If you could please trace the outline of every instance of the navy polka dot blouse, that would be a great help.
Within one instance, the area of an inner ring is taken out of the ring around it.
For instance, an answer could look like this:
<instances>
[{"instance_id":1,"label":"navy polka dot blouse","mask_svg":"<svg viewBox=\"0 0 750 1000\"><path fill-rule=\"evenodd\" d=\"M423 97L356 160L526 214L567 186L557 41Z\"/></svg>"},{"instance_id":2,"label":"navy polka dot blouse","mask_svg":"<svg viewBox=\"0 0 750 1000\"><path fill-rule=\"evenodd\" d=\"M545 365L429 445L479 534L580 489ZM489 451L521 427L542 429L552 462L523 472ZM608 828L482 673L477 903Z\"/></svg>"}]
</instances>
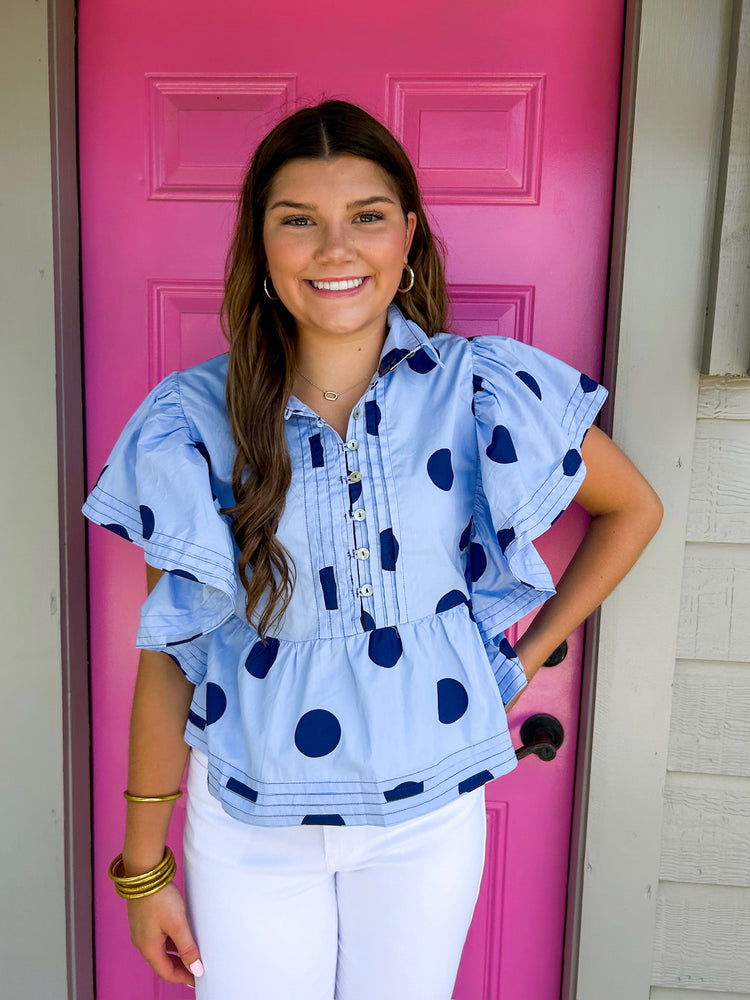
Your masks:
<instances>
[{"instance_id":1,"label":"navy polka dot blouse","mask_svg":"<svg viewBox=\"0 0 750 1000\"><path fill-rule=\"evenodd\" d=\"M516 766L503 708L525 685L525 675L503 631L554 592L551 577L532 543L573 499L586 473L579 448L607 393L596 382L534 348L501 337L427 336L392 306L379 369L350 416L346 441L296 397L289 398L284 424L294 472L278 534L297 567L294 595L281 627L263 642L245 617L245 593L236 576L237 553L228 519L220 510L232 505L231 478L234 450L225 407L226 354L166 378L152 391L126 426L83 510L88 518L144 548L147 562L166 571L142 608L137 645L166 652L195 685L185 740L209 755L209 787L228 813L245 822L269 826L308 824L393 824L429 812Z\"/></svg>"}]
</instances>

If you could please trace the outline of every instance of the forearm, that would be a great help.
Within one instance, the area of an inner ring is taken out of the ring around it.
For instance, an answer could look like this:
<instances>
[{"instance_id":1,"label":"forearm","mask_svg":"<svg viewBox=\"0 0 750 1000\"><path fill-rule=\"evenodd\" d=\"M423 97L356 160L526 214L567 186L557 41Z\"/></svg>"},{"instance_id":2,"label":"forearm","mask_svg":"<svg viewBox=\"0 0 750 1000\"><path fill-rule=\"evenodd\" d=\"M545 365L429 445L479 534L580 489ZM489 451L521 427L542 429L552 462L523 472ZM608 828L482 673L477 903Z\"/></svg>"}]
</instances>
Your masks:
<instances>
[{"instance_id":1,"label":"forearm","mask_svg":"<svg viewBox=\"0 0 750 1000\"><path fill-rule=\"evenodd\" d=\"M659 527L662 515L662 505L656 493L620 449L601 431L592 426L582 445L582 454L588 471L575 499L592 517L587 533L558 584L556 593L541 609L516 645L516 651L530 681L557 646L596 608L626 575Z\"/></svg>"},{"instance_id":2,"label":"forearm","mask_svg":"<svg viewBox=\"0 0 750 1000\"><path fill-rule=\"evenodd\" d=\"M166 654L144 650L141 654L131 716L128 782L128 790L135 795L152 796L172 793L178 789L184 771L188 750L183 734L192 697L193 687ZM144 803L128 803L126 832L123 857L126 870L131 874L146 871L158 864L162 857L174 802Z\"/></svg>"},{"instance_id":3,"label":"forearm","mask_svg":"<svg viewBox=\"0 0 750 1000\"><path fill-rule=\"evenodd\" d=\"M632 567L652 536L658 523L653 517L637 517L629 511L618 511L593 517L583 540L559 582L556 593L542 607L526 631L516 644L516 651L530 680L554 650L606 598Z\"/></svg>"}]
</instances>

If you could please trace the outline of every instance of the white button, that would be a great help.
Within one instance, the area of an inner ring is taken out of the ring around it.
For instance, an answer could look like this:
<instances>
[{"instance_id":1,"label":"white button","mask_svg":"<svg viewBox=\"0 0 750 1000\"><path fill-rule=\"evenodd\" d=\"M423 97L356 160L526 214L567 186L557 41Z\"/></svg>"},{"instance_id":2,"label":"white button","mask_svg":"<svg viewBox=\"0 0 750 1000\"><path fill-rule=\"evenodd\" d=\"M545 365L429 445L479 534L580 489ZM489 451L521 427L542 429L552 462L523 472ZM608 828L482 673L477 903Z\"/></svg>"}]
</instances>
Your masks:
<instances>
[{"instance_id":1,"label":"white button","mask_svg":"<svg viewBox=\"0 0 750 1000\"><path fill-rule=\"evenodd\" d=\"M374 592L374 588L369 584L365 584L360 588L360 592L361 596L367 597L372 596Z\"/></svg>"},{"instance_id":2,"label":"white button","mask_svg":"<svg viewBox=\"0 0 750 1000\"><path fill-rule=\"evenodd\" d=\"M361 560L366 560L370 558L370 553L369 548L363 547L356 550L356 556Z\"/></svg>"},{"instance_id":3,"label":"white button","mask_svg":"<svg viewBox=\"0 0 750 1000\"><path fill-rule=\"evenodd\" d=\"M357 450L359 446L359 442L355 439L352 439L346 442L346 448L351 451Z\"/></svg>"},{"instance_id":4,"label":"white button","mask_svg":"<svg viewBox=\"0 0 750 1000\"><path fill-rule=\"evenodd\" d=\"M358 521L363 521L366 517L366 511L363 509L358 509L353 512L353 518Z\"/></svg>"},{"instance_id":5,"label":"white button","mask_svg":"<svg viewBox=\"0 0 750 1000\"><path fill-rule=\"evenodd\" d=\"M361 412L362 412L360 407L356 407L353 411L352 415L355 420L360 418L361 416Z\"/></svg>"},{"instance_id":6,"label":"white button","mask_svg":"<svg viewBox=\"0 0 750 1000\"><path fill-rule=\"evenodd\" d=\"M362 477L361 473L355 469L354 471L350 472L347 478L350 483L357 483L361 481Z\"/></svg>"}]
</instances>

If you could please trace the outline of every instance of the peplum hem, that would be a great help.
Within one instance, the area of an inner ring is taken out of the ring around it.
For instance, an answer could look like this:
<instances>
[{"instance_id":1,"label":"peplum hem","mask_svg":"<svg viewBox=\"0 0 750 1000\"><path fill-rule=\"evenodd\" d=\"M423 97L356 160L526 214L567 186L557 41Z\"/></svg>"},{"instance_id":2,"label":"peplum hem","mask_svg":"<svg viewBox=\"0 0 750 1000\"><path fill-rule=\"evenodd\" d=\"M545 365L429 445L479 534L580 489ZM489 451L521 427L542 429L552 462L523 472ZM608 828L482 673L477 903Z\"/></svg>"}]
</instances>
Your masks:
<instances>
[{"instance_id":1,"label":"peplum hem","mask_svg":"<svg viewBox=\"0 0 750 1000\"><path fill-rule=\"evenodd\" d=\"M347 783L351 786L342 790L343 782L323 782L316 786L290 784L275 792L250 776L211 754L203 731L189 723L185 736L187 744L208 756L208 789L228 814L243 822L263 826L325 825L371 825L386 827L426 814L487 783L512 771L518 765L515 752L506 731L430 767L405 777L397 776L378 782ZM418 793L413 792L414 786L421 786Z\"/></svg>"}]
</instances>

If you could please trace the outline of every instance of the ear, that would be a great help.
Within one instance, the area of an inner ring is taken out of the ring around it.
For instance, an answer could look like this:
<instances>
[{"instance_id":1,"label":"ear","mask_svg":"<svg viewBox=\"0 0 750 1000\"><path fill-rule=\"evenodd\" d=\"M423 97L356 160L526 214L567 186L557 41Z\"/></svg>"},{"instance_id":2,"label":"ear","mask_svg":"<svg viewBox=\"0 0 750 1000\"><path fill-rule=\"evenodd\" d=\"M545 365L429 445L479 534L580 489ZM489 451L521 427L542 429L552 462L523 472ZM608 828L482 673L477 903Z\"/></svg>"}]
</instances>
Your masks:
<instances>
[{"instance_id":1,"label":"ear","mask_svg":"<svg viewBox=\"0 0 750 1000\"><path fill-rule=\"evenodd\" d=\"M406 264L407 261L417 223L417 217L415 212L409 212L406 216L406 233L404 251L404 261Z\"/></svg>"}]
</instances>

